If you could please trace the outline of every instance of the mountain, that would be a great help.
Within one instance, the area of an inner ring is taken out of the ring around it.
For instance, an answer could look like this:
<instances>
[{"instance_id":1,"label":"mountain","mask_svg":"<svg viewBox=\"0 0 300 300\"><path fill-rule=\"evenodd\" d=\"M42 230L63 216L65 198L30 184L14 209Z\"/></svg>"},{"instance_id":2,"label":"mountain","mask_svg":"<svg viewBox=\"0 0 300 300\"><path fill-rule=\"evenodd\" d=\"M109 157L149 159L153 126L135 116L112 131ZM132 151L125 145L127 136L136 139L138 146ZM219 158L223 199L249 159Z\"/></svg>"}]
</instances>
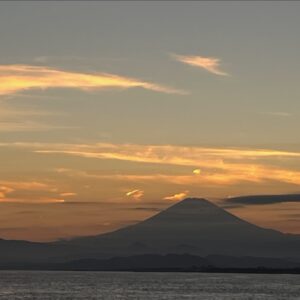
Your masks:
<instances>
[{"instance_id":1,"label":"mountain","mask_svg":"<svg viewBox=\"0 0 300 300\"><path fill-rule=\"evenodd\" d=\"M179 255L186 254L204 257L210 256L217 260L221 266L220 259L225 264L231 261L231 257L245 257L282 258L300 262L300 235L284 234L274 230L262 228L245 221L233 215L205 199L189 198L178 203L142 222L106 234L50 243L34 243L23 241L12 241L0 240L0 265L22 263L60 263L85 259L103 260L115 257L124 257L144 255L166 255L171 253Z\"/></svg>"},{"instance_id":2,"label":"mountain","mask_svg":"<svg viewBox=\"0 0 300 300\"><path fill-rule=\"evenodd\" d=\"M205 199L189 198L178 203L150 218L137 224L109 233L97 236L75 239L66 243L76 246L83 246L90 251L88 254L97 257L108 257L122 255L133 255L149 253L163 254L172 253L186 253L204 256L212 254L238 256L289 257L299 257L300 249L300 236L287 235L274 230L262 228L245 221L233 215Z\"/></svg>"}]
</instances>

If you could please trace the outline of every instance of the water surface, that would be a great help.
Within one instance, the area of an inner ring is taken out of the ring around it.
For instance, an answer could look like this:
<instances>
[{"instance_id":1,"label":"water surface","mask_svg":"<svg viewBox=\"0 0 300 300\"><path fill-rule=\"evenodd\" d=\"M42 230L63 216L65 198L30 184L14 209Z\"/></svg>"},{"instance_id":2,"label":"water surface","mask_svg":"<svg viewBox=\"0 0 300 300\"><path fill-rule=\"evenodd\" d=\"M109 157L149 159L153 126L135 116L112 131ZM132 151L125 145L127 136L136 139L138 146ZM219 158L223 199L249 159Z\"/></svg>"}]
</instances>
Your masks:
<instances>
[{"instance_id":1,"label":"water surface","mask_svg":"<svg viewBox=\"0 0 300 300\"><path fill-rule=\"evenodd\" d=\"M241 299L245 300L256 299L264 300L293 299L300 299L300 275L294 275L237 274L180 273L157 273L111 272L78 272L2 271L0 275L0 299L11 300L62 300L103 299L108 300L119 299L166 300L205 299L223 300Z\"/></svg>"}]
</instances>

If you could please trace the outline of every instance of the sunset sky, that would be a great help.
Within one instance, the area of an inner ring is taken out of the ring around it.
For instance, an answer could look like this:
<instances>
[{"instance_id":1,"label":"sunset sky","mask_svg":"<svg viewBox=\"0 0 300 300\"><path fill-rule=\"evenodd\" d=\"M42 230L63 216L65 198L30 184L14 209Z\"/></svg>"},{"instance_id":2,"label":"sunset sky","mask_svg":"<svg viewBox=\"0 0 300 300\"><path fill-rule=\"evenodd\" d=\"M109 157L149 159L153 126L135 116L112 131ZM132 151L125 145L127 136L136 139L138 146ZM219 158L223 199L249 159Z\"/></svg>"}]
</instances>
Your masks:
<instances>
[{"instance_id":1,"label":"sunset sky","mask_svg":"<svg viewBox=\"0 0 300 300\"><path fill-rule=\"evenodd\" d=\"M293 233L300 233L300 201L236 206L225 204L228 197L261 194L300 194L300 82L300 33L300 2L224 2L124 2L12 2L0 2L0 238L44 241L105 232L140 221L187 197L205 197L228 209L232 213L258 225Z\"/></svg>"}]
</instances>

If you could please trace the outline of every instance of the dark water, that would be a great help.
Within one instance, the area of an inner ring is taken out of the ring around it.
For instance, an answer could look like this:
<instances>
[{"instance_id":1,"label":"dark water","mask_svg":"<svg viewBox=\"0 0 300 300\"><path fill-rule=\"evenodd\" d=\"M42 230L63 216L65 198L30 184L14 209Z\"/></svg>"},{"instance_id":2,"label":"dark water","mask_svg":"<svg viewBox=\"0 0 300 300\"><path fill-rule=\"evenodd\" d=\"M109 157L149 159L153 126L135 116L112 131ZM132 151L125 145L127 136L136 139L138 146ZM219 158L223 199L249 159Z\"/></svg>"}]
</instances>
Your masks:
<instances>
[{"instance_id":1,"label":"dark water","mask_svg":"<svg viewBox=\"0 0 300 300\"><path fill-rule=\"evenodd\" d=\"M37 272L15 271L4 271L0 273L0 299L4 299L8 300L17 299L36 300L34 299L50 300L103 299L107 300L120 299L161 300L168 299L176 300L193 299L268 299L272 300L281 299L300 299L300 275L264 275L230 274L184 273L133 273L111 272Z\"/></svg>"}]
</instances>

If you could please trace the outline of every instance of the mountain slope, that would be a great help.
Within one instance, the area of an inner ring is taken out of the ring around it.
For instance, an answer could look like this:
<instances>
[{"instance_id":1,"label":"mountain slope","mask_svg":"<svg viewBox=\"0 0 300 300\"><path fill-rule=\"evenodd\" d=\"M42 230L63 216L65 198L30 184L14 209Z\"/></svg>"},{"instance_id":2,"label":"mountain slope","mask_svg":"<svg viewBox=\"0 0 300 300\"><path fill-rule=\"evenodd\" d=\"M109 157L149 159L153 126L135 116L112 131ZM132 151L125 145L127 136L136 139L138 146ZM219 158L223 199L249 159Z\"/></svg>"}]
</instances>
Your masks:
<instances>
[{"instance_id":1,"label":"mountain slope","mask_svg":"<svg viewBox=\"0 0 300 300\"><path fill-rule=\"evenodd\" d=\"M132 255L144 253L155 253L159 254L174 253L186 253L195 254L203 256L211 254L234 255L270 256L279 257L289 256L294 257L299 256L300 244L300 239L274 230L266 229L259 227L240 219L208 201L204 199L190 198L182 201L174 205L162 212L140 223L113 232L98 236L76 239L68 243L75 245L85 245L86 249L89 249L89 254L97 257L119 255Z\"/></svg>"},{"instance_id":2,"label":"mountain slope","mask_svg":"<svg viewBox=\"0 0 300 300\"><path fill-rule=\"evenodd\" d=\"M169 253L178 254L186 253L204 257L209 255L267 257L290 258L294 261L300 261L300 236L289 235L273 230L262 228L247 222L233 215L204 199L189 198L174 205L152 217L135 225L129 226L113 232L100 235L50 243L34 243L23 241L14 241L0 240L0 264L27 263L50 263L84 259L105 259L118 256L130 256L146 254L164 255Z\"/></svg>"}]
</instances>

